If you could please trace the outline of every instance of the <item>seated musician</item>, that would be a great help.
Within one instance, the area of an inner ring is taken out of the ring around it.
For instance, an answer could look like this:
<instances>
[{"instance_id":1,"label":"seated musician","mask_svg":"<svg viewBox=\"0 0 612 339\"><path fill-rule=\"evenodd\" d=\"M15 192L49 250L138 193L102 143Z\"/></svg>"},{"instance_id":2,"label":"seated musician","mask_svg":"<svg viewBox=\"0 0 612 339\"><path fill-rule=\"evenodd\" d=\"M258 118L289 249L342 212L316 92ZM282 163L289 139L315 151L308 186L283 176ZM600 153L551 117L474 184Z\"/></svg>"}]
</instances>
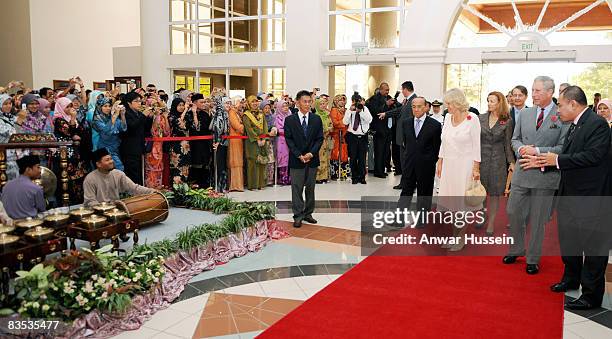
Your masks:
<instances>
[{"instance_id":1,"label":"seated musician","mask_svg":"<svg viewBox=\"0 0 612 339\"><path fill-rule=\"evenodd\" d=\"M2 203L9 217L13 219L21 219L29 217L37 217L38 213L43 212L46 210L43 188L35 183L34 180L40 179L41 175L40 160L38 156L32 155L28 155L17 160L20 176L8 182L4 187L2 193Z\"/></svg>"},{"instance_id":2,"label":"seated musician","mask_svg":"<svg viewBox=\"0 0 612 339\"><path fill-rule=\"evenodd\" d=\"M150 194L156 192L156 190L135 184L132 180L127 177L125 173L114 168L114 163L112 157L106 148L102 148L93 152L93 156L97 169L87 175L83 183L84 193L84 206L91 206L104 202L120 200L120 193L128 193L132 195Z\"/></svg>"}]
</instances>

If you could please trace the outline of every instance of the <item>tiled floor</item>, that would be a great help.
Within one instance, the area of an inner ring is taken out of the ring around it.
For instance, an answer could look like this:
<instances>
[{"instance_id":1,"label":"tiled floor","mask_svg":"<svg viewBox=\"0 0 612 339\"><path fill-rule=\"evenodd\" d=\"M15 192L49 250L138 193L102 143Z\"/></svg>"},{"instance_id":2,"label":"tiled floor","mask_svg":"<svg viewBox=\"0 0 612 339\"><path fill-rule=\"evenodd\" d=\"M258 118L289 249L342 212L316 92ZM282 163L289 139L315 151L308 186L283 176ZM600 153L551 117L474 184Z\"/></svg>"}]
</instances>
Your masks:
<instances>
[{"instance_id":1,"label":"tiled floor","mask_svg":"<svg viewBox=\"0 0 612 339\"><path fill-rule=\"evenodd\" d=\"M157 313L138 330L123 333L115 338L198 338L212 336L216 338L253 338L266 328L349 270L362 259L359 246L359 233L361 221L360 210L362 196L398 196L399 192L391 188L399 182L399 177L390 176L387 180L369 177L367 185L353 185L349 182L333 182L316 187L317 206L314 217L318 220L317 225L303 224L301 229L293 229L289 187L272 187L260 192L252 191L230 194L234 198L240 200L276 202L279 211L277 215L278 223L290 232L292 237L272 242L260 251L233 260L210 271L204 272L193 278L179 298L168 308ZM612 305L611 301L612 283L609 283L604 308L591 312L565 312L564 325L564 338L612 338ZM158 240L175 234L186 226L218 220L223 217L204 212L178 209L173 209L167 222L141 231L141 242ZM568 298L579 296L574 292L568 294ZM608 271L608 281L612 281L612 274Z\"/></svg>"}]
</instances>

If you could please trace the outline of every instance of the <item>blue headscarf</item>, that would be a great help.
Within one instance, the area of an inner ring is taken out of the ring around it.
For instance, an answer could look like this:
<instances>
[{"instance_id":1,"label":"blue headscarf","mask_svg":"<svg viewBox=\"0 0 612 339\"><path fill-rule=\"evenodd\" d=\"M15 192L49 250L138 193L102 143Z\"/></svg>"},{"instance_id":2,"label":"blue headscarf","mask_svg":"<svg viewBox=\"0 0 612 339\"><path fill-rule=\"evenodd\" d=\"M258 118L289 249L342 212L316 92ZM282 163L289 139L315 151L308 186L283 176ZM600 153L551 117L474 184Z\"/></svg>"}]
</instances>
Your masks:
<instances>
[{"instance_id":1,"label":"blue headscarf","mask_svg":"<svg viewBox=\"0 0 612 339\"><path fill-rule=\"evenodd\" d=\"M94 114L95 112L98 99L99 96L104 94L103 92L98 90L95 90L90 93L88 104L87 120L90 122L93 120Z\"/></svg>"},{"instance_id":2,"label":"blue headscarf","mask_svg":"<svg viewBox=\"0 0 612 339\"><path fill-rule=\"evenodd\" d=\"M95 90L90 93L88 104L88 110L86 116L86 120L91 123L93 122L94 114L95 113L99 95L104 95L104 92L97 90ZM93 148L92 151L97 149L98 142L99 140L99 136L98 132L94 129L92 129L92 144Z\"/></svg>"}]
</instances>

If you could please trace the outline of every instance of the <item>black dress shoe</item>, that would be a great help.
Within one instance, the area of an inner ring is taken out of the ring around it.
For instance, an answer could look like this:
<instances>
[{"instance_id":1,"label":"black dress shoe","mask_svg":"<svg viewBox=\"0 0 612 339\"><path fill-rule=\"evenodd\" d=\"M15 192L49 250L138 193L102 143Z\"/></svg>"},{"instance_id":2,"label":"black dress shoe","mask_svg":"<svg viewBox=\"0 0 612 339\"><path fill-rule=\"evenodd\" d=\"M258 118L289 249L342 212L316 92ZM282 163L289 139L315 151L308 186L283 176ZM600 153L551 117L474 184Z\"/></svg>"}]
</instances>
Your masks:
<instances>
[{"instance_id":1,"label":"black dress shoe","mask_svg":"<svg viewBox=\"0 0 612 339\"><path fill-rule=\"evenodd\" d=\"M533 275L538 273L539 271L539 266L536 264L527 264L526 269L526 273L530 275Z\"/></svg>"},{"instance_id":2,"label":"black dress shoe","mask_svg":"<svg viewBox=\"0 0 612 339\"><path fill-rule=\"evenodd\" d=\"M577 290L580 286L576 284L571 284L567 282L562 281L551 286L550 288L552 292L559 293L563 293L568 291L569 290Z\"/></svg>"},{"instance_id":3,"label":"black dress shoe","mask_svg":"<svg viewBox=\"0 0 612 339\"><path fill-rule=\"evenodd\" d=\"M511 264L515 263L518 257L519 256L515 256L507 255L508 256L504 256L503 260L502 260L504 264Z\"/></svg>"},{"instance_id":4,"label":"black dress shoe","mask_svg":"<svg viewBox=\"0 0 612 339\"><path fill-rule=\"evenodd\" d=\"M359 182L361 181L354 180L352 180L352 183L353 185L361 183Z\"/></svg>"},{"instance_id":5,"label":"black dress shoe","mask_svg":"<svg viewBox=\"0 0 612 339\"><path fill-rule=\"evenodd\" d=\"M383 178L383 179L387 177L386 175L374 174L374 177L379 178Z\"/></svg>"},{"instance_id":6,"label":"black dress shoe","mask_svg":"<svg viewBox=\"0 0 612 339\"><path fill-rule=\"evenodd\" d=\"M395 172L394 175L397 176L401 176L402 174L402 172Z\"/></svg>"},{"instance_id":7,"label":"black dress shoe","mask_svg":"<svg viewBox=\"0 0 612 339\"><path fill-rule=\"evenodd\" d=\"M364 179L363 179L359 182L362 184L367 184L366 180Z\"/></svg>"},{"instance_id":8,"label":"black dress shoe","mask_svg":"<svg viewBox=\"0 0 612 339\"><path fill-rule=\"evenodd\" d=\"M587 310L594 309L600 307L592 304L586 300L581 297L573 301L570 301L565 304L565 307L571 310Z\"/></svg>"},{"instance_id":9,"label":"black dress shoe","mask_svg":"<svg viewBox=\"0 0 612 339\"><path fill-rule=\"evenodd\" d=\"M302 226L302 222L300 221L294 221L293 226L295 228L300 228Z\"/></svg>"},{"instance_id":10,"label":"black dress shoe","mask_svg":"<svg viewBox=\"0 0 612 339\"><path fill-rule=\"evenodd\" d=\"M401 184L394 186L393 189L399 190L403 189L402 188Z\"/></svg>"},{"instance_id":11,"label":"black dress shoe","mask_svg":"<svg viewBox=\"0 0 612 339\"><path fill-rule=\"evenodd\" d=\"M308 216L308 217L303 218L303 222L304 221L308 223L315 224L317 223L317 219L316 221L312 216Z\"/></svg>"}]
</instances>

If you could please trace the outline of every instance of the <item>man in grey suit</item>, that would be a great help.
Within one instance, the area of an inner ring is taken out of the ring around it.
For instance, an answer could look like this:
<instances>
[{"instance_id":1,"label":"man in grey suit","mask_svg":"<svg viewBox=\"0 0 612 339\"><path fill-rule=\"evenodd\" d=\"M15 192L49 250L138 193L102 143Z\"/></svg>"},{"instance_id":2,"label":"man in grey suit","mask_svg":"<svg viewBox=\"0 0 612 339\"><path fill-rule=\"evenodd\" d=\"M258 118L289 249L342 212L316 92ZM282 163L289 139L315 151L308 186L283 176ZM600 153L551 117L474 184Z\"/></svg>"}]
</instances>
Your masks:
<instances>
[{"instance_id":1,"label":"man in grey suit","mask_svg":"<svg viewBox=\"0 0 612 339\"><path fill-rule=\"evenodd\" d=\"M503 263L510 264L516 262L517 258L525 255L525 233L526 229L525 220L529 220L531 232L527 253L527 260L526 273L531 274L538 274L544 233L544 225L550 218L555 191L559 188L560 175L558 171L545 171L538 169L523 170L516 165L511 184L511 191L507 206L507 210L510 221L510 232L514 239L514 244L510 246L508 255L503 258ZM534 81L532 89L533 107L520 110L520 118L516 123L512 141L512 147L516 154L517 159L549 152L561 153L568 127L563 125L557 114L557 108L552 100L555 89L554 79L546 76L538 76Z\"/></svg>"},{"instance_id":2,"label":"man in grey suit","mask_svg":"<svg viewBox=\"0 0 612 339\"><path fill-rule=\"evenodd\" d=\"M415 94L413 83L410 81L405 81L402 85L402 93L405 98L401 106L382 114L383 119L387 115L393 119L393 125L396 126L396 135L391 137L393 142L400 147L401 162L399 167L401 168L398 172L403 174L403 168L405 164L404 153L403 127L404 121L413 117L412 106L412 100L418 96ZM401 190L402 186L401 183L392 188Z\"/></svg>"}]
</instances>

